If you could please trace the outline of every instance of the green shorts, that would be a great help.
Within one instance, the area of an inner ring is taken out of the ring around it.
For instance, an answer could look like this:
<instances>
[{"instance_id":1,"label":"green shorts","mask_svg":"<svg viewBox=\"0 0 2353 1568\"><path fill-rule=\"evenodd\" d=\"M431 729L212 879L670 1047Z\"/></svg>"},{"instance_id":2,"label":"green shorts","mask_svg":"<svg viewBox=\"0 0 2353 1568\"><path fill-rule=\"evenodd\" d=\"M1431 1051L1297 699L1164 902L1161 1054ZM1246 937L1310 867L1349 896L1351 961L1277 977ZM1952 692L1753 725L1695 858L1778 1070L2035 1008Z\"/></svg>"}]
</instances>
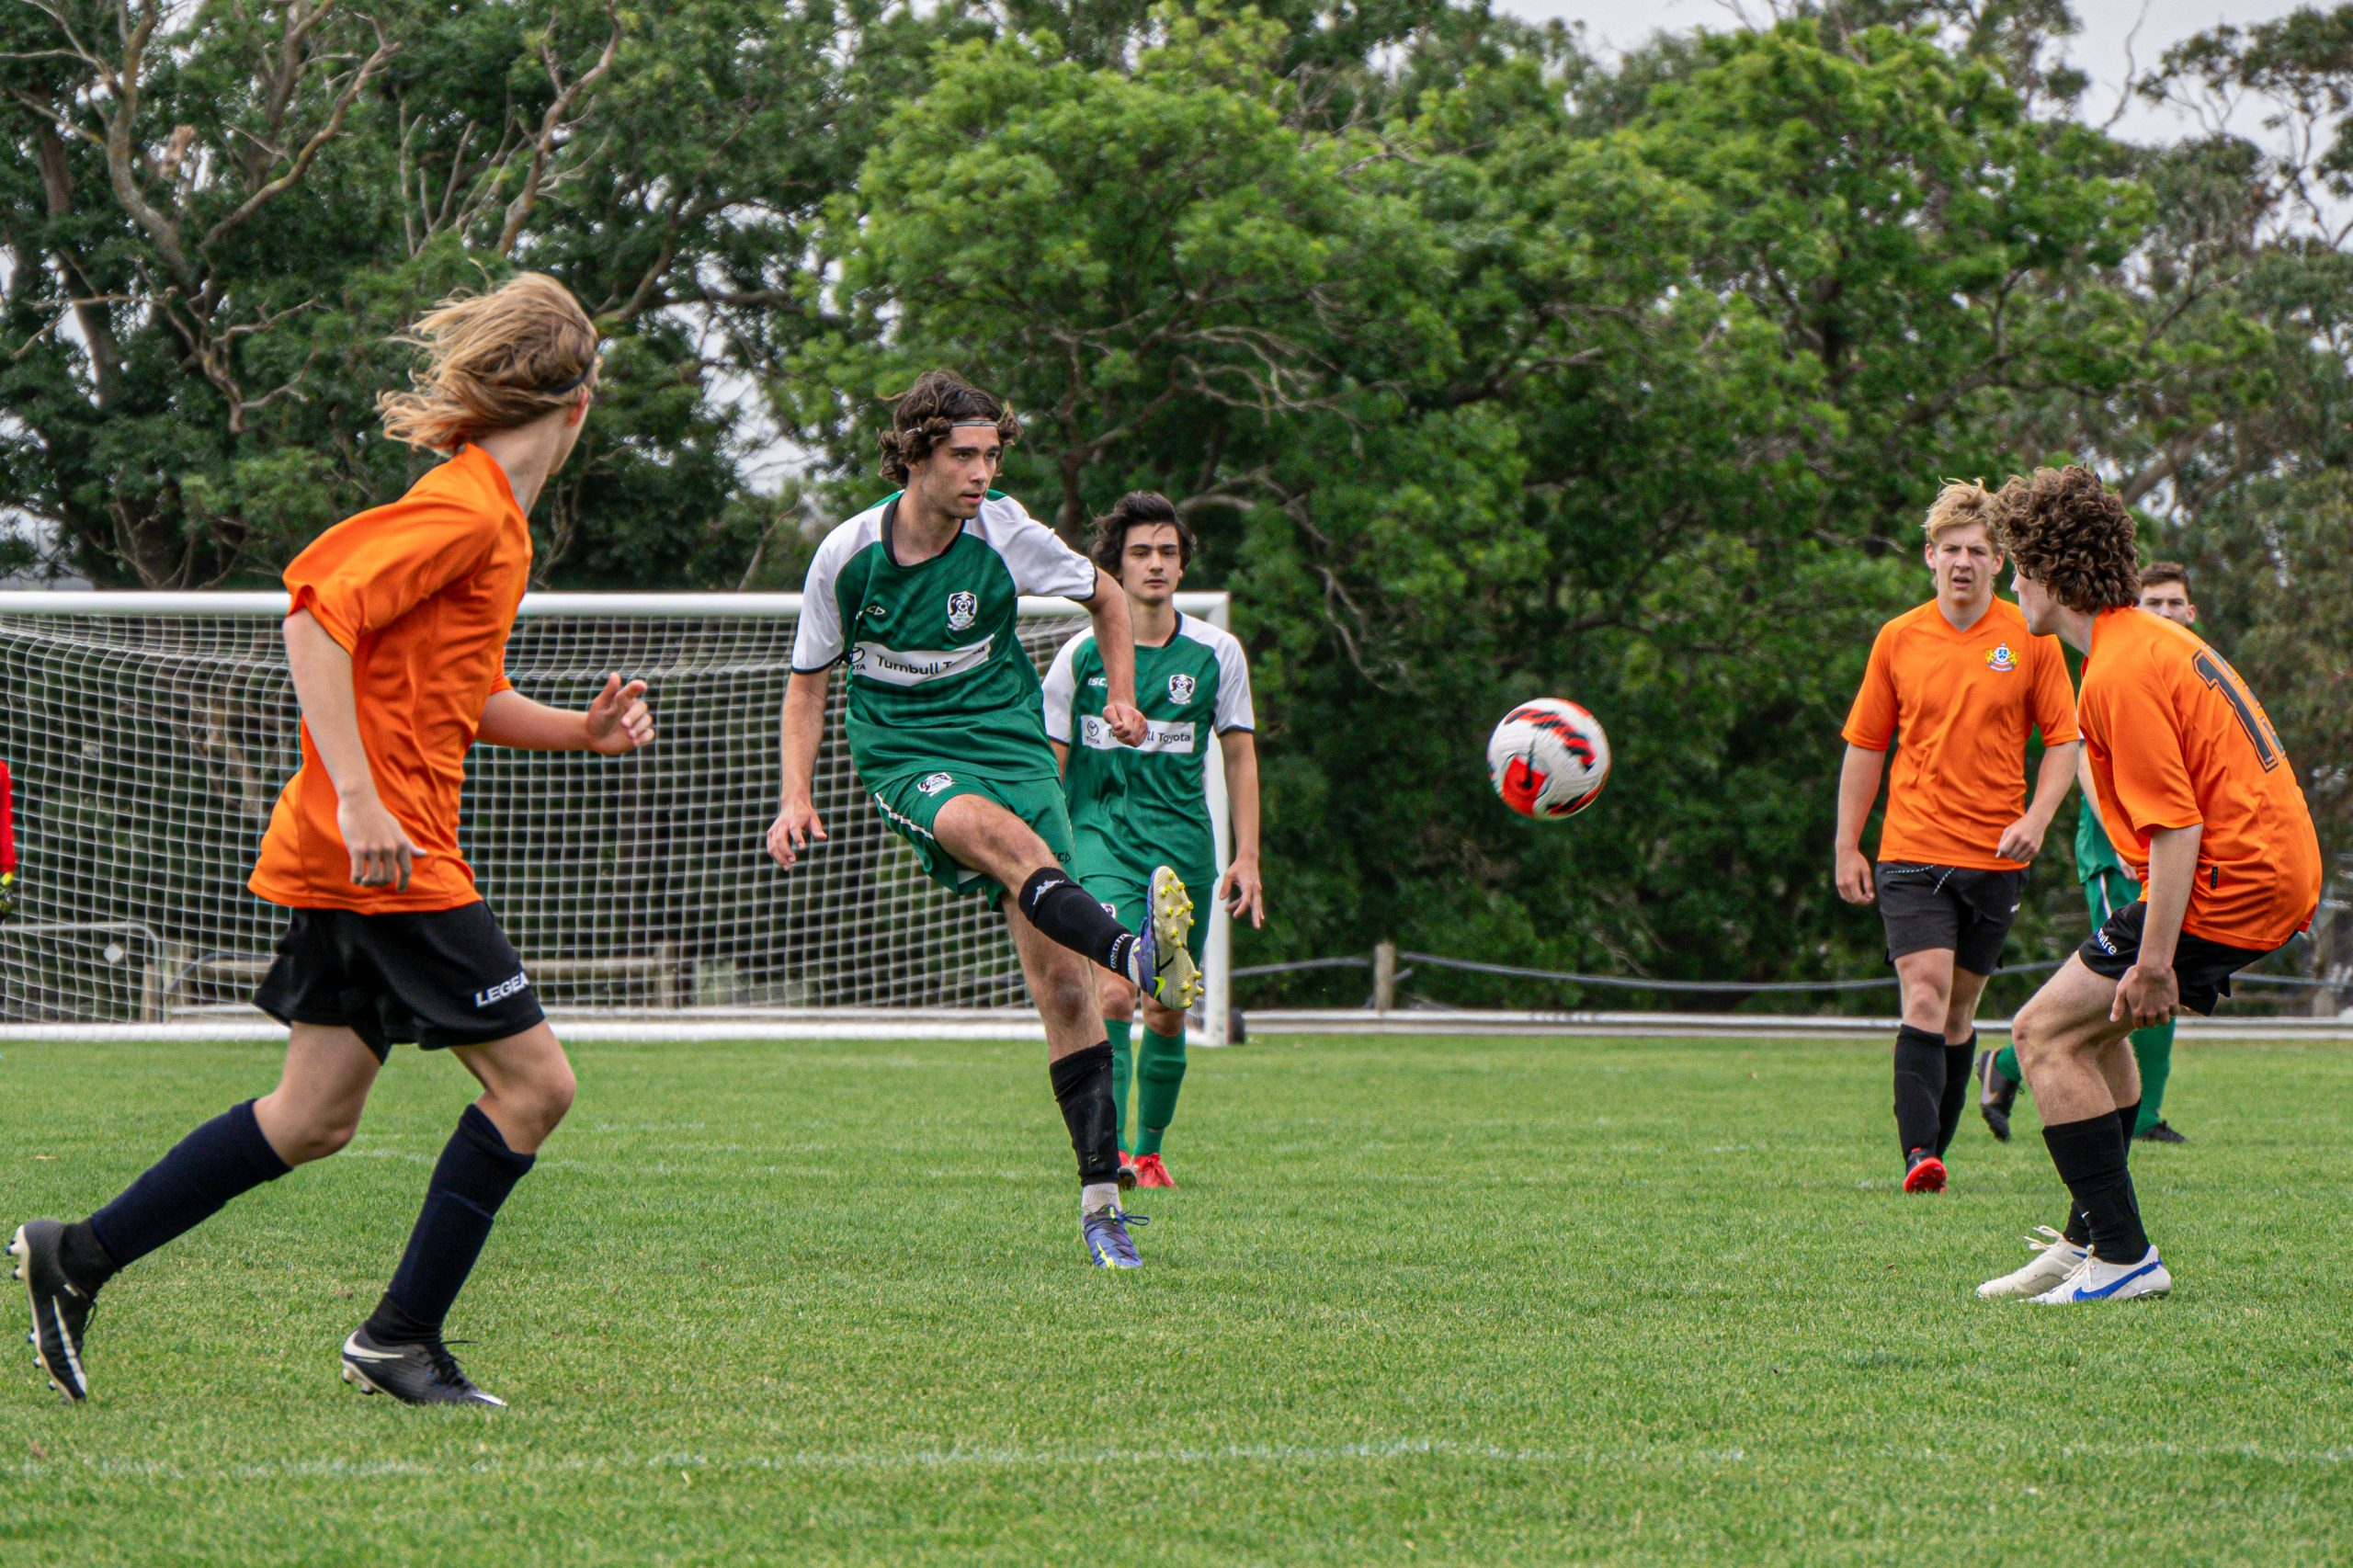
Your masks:
<instances>
[{"instance_id":1,"label":"green shorts","mask_svg":"<svg viewBox=\"0 0 2353 1568\"><path fill-rule=\"evenodd\" d=\"M1084 888L1111 912L1120 924L1130 930L1140 930L1149 915L1150 872L1113 864L1100 856L1083 857L1073 869ZM1207 868L1176 868L1194 903L1194 917L1187 946L1197 966L1202 962L1210 920L1210 904L1215 894L1216 873Z\"/></svg>"},{"instance_id":2,"label":"green shorts","mask_svg":"<svg viewBox=\"0 0 2353 1568\"><path fill-rule=\"evenodd\" d=\"M871 787L873 803L891 826L912 846L926 875L953 892L978 896L994 907L1006 891L993 877L958 863L936 839L933 830L937 813L948 801L963 795L978 795L1006 808L1035 830L1059 863L1067 868L1073 860L1073 840L1061 784L1052 778L1008 779L982 776L952 766L899 775Z\"/></svg>"}]
</instances>

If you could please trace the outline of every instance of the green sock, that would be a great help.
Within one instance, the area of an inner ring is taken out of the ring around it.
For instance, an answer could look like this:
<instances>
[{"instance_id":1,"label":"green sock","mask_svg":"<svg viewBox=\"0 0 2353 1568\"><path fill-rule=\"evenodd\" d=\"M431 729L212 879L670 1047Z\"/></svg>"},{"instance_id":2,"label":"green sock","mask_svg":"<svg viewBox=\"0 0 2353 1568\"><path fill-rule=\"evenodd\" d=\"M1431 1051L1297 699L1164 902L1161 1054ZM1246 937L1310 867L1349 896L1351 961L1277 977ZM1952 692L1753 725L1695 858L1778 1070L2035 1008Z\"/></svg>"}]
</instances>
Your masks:
<instances>
[{"instance_id":1,"label":"green sock","mask_svg":"<svg viewBox=\"0 0 2353 1568\"><path fill-rule=\"evenodd\" d=\"M1159 1153L1165 1131L1173 1118L1186 1067L1185 1041L1181 1028L1177 1034L1166 1037L1147 1028L1142 1035L1136 1066L1138 1132L1135 1149L1137 1155Z\"/></svg>"},{"instance_id":2,"label":"green sock","mask_svg":"<svg viewBox=\"0 0 2353 1568\"><path fill-rule=\"evenodd\" d=\"M1994 1065L1995 1071L2014 1083L2023 1083L2023 1077L2014 1046L2005 1046L1996 1055Z\"/></svg>"},{"instance_id":3,"label":"green sock","mask_svg":"<svg viewBox=\"0 0 2353 1568\"><path fill-rule=\"evenodd\" d=\"M2171 1021L2135 1031L2129 1037L2141 1075L2142 1097L2134 1135L2147 1131L2161 1119L2161 1107L2169 1073L2176 1025Z\"/></svg>"},{"instance_id":4,"label":"green sock","mask_svg":"<svg viewBox=\"0 0 2353 1568\"><path fill-rule=\"evenodd\" d=\"M1131 1022L1128 1020L1106 1020L1105 1027L1113 1055L1113 1090L1118 1127L1118 1144L1123 1153L1133 1152L1127 1135L1128 1107L1131 1061Z\"/></svg>"}]
</instances>

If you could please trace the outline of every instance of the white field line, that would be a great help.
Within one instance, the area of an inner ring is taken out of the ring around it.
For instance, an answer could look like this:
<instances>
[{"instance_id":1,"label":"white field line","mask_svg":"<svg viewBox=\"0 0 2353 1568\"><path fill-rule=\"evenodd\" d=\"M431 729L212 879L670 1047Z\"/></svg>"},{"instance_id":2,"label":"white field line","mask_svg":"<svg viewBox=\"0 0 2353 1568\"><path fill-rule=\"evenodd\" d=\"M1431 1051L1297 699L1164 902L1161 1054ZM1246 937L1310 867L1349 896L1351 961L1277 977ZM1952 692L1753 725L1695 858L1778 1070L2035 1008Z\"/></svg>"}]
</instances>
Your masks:
<instances>
[{"instance_id":1,"label":"white field line","mask_svg":"<svg viewBox=\"0 0 2353 1568\"><path fill-rule=\"evenodd\" d=\"M1121 1466L1246 1465L1274 1467L1437 1460L1513 1465L1739 1465L1750 1459L1742 1449L1531 1449L1438 1439L1401 1439L1389 1442L1324 1446L1287 1444L1075 1449L934 1449L855 1452L794 1451L718 1456L685 1451L641 1455L485 1457L446 1463L422 1460L324 1460L238 1462L207 1465L107 1457L25 1460L0 1469L28 1481L74 1477L166 1482L563 1474L620 1476L636 1473L883 1472L966 1469L1004 1471Z\"/></svg>"},{"instance_id":2,"label":"white field line","mask_svg":"<svg viewBox=\"0 0 2353 1568\"><path fill-rule=\"evenodd\" d=\"M1271 1468L1428 1460L1562 1468L1723 1468L1754 1464L1763 1458L1739 1447L1688 1449L1665 1447L1529 1449L1439 1439L1399 1439L1387 1442L1337 1445L1240 1444L1208 1447L1108 1448L1089 1449L938 1449L852 1452L794 1451L716 1456L688 1451L599 1456L493 1456L447 1462L421 1460L321 1460L236 1462L205 1465L108 1457L27 1459L0 1468L0 1472L27 1480L109 1480L165 1483L565 1475L623 1477L634 1474L882 1473L935 1471L1022 1471L1102 1467L1246 1466ZM2353 1464L2353 1446L2282 1449L2257 1443L2183 1444L2129 1442L2063 1445L2063 1458L2106 1462L2158 1460L2190 1461L2245 1460L2284 1466L2330 1467ZM1882 1457L1933 1463L1971 1464L1978 1457L1966 1452L1907 1446L1882 1449Z\"/></svg>"}]
</instances>

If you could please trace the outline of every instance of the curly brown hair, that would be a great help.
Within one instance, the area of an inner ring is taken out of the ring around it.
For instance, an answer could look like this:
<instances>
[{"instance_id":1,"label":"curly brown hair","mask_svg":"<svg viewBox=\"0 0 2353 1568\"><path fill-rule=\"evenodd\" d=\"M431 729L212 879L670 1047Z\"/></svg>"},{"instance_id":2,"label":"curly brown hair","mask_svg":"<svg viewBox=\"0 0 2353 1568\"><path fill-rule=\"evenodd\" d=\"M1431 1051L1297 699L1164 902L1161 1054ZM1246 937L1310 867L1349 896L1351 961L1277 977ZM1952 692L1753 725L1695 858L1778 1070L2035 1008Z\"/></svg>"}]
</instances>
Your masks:
<instances>
[{"instance_id":1,"label":"curly brown hair","mask_svg":"<svg viewBox=\"0 0 2353 1568\"><path fill-rule=\"evenodd\" d=\"M2063 469L2040 468L2029 477L2013 476L1995 497L1994 537L2021 574L2042 584L2065 608L2086 613L2138 604L2140 580L2133 518L2120 497L2102 484L2091 469L2071 464Z\"/></svg>"},{"instance_id":2,"label":"curly brown hair","mask_svg":"<svg viewBox=\"0 0 2353 1568\"><path fill-rule=\"evenodd\" d=\"M1095 533L1088 551L1093 560L1116 578L1130 528L1138 526L1169 526L1176 531L1180 567L1189 567L1197 544L1195 534L1166 497L1157 493L1138 491L1124 495L1111 512L1095 520Z\"/></svg>"},{"instance_id":3,"label":"curly brown hair","mask_svg":"<svg viewBox=\"0 0 2353 1568\"><path fill-rule=\"evenodd\" d=\"M1020 437L1021 424L1006 403L943 368L925 371L894 403L892 428L881 434L881 472L892 484L906 485L911 466L923 461L957 425L994 423L1001 441L1009 446Z\"/></svg>"}]
</instances>

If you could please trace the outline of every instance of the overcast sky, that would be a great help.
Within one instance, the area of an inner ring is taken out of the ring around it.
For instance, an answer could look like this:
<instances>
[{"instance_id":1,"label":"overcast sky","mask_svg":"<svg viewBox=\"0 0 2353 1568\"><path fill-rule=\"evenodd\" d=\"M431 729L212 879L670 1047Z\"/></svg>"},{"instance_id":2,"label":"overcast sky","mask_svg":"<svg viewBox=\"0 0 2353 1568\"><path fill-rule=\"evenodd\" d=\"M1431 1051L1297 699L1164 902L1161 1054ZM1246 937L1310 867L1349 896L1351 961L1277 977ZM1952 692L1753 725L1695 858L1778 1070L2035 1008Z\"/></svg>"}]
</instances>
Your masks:
<instances>
[{"instance_id":1,"label":"overcast sky","mask_svg":"<svg viewBox=\"0 0 2353 1568\"><path fill-rule=\"evenodd\" d=\"M2128 40L2131 57L2145 71L2174 43L2225 21L2242 24L2281 17L2300 7L2296 0L2072 0L2083 29L2069 42L2068 56L2097 84L2086 96L2084 112L2095 122L2106 120L2127 73ZM1734 11L1722 0L1643 0L1639 6L1608 0L1496 0L1498 8L1530 19L1583 22L1590 43L1606 52L1635 45L1656 29L1683 30L1697 27L1722 29L1734 25ZM2168 140L2184 132L2184 125L2169 113L2135 106L2116 127L2117 133L2138 140ZM1753 3L1746 7L1751 17L1768 14L1765 5ZM2259 135L2258 125L2235 126L2245 135Z\"/></svg>"}]
</instances>

